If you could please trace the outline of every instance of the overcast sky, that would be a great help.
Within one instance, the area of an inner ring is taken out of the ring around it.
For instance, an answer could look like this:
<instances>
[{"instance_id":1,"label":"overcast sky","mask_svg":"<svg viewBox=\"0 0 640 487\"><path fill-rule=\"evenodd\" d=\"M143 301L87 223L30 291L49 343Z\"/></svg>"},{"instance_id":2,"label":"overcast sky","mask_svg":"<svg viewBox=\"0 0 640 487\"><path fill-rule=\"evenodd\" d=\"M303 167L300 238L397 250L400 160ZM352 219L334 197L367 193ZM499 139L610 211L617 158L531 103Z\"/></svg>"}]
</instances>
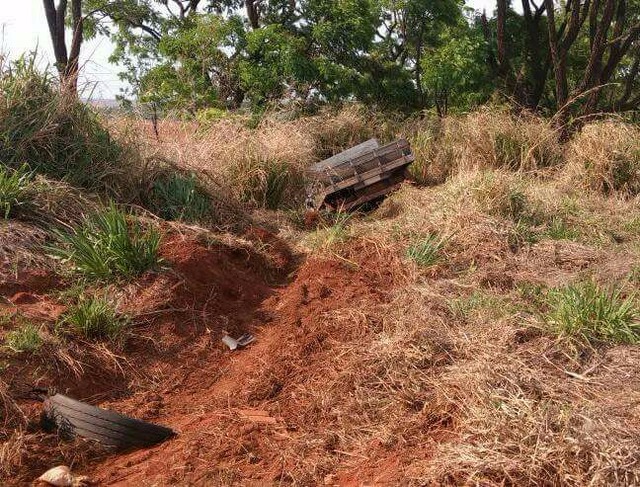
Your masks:
<instances>
[{"instance_id":1,"label":"overcast sky","mask_svg":"<svg viewBox=\"0 0 640 487\"><path fill-rule=\"evenodd\" d=\"M13 59L25 52L33 50L37 48L40 61L43 65L53 63L53 54L42 4L42 0L22 0L11 7L0 10L0 52L7 54ZM122 84L118 79L118 67L110 64L108 60L112 47L106 38L98 38L87 42L83 46L81 56L81 62L84 66L83 73L83 82L87 88L93 92L93 98L114 98L119 92ZM489 13L494 8L495 0L466 0L469 5L481 11L485 7Z\"/></svg>"}]
</instances>

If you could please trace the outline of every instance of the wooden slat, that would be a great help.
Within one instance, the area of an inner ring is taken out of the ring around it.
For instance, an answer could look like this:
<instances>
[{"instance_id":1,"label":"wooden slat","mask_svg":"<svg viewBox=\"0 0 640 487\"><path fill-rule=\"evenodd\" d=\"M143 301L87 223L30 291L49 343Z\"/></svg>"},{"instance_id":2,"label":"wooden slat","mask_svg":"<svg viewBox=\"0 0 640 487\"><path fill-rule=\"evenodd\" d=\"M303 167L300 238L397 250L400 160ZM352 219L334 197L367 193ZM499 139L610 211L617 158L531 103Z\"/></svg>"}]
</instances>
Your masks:
<instances>
[{"instance_id":1,"label":"wooden slat","mask_svg":"<svg viewBox=\"0 0 640 487\"><path fill-rule=\"evenodd\" d=\"M377 139L373 138L324 160L313 165L310 169L313 171L319 172L353 159L361 155L369 152L379 147L379 143Z\"/></svg>"},{"instance_id":2,"label":"wooden slat","mask_svg":"<svg viewBox=\"0 0 640 487\"><path fill-rule=\"evenodd\" d=\"M403 138L397 141L386 145L350 160L333 166L324 170L325 178L327 182L337 182L353 173L353 168L357 168L359 173L365 171L376 165L384 165L395 160L403 154L407 155L411 153L408 142Z\"/></svg>"},{"instance_id":3,"label":"wooden slat","mask_svg":"<svg viewBox=\"0 0 640 487\"><path fill-rule=\"evenodd\" d=\"M357 190L381 180L378 176L403 166L411 164L414 159L413 155L404 156L404 155L392 162L381 166L377 166L366 172L361 174L357 177L353 177L343 180L328 187L325 196L347 188L353 186Z\"/></svg>"}]
</instances>

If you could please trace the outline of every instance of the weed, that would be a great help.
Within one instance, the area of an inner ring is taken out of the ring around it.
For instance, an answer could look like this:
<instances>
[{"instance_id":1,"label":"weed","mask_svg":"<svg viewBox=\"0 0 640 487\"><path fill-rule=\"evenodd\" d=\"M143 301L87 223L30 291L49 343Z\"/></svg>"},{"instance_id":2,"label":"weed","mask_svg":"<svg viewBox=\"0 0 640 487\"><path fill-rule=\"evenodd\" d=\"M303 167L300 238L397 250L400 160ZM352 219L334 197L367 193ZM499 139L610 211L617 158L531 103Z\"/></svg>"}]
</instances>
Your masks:
<instances>
[{"instance_id":1,"label":"weed","mask_svg":"<svg viewBox=\"0 0 640 487\"><path fill-rule=\"evenodd\" d=\"M5 345L11 350L18 353L23 352L33 353L39 349L43 344L43 340L39 332L39 328L30 323L27 323L14 330L7 333L5 340Z\"/></svg>"},{"instance_id":2,"label":"weed","mask_svg":"<svg viewBox=\"0 0 640 487\"><path fill-rule=\"evenodd\" d=\"M546 235L550 238L554 240L576 240L580 235L579 231L567 225L567 224L562 218L558 217L553 217L549 223Z\"/></svg>"},{"instance_id":3,"label":"weed","mask_svg":"<svg viewBox=\"0 0 640 487\"><path fill-rule=\"evenodd\" d=\"M518 219L510 230L507 237L509 246L513 251L515 251L527 244L535 244L538 240L538 235L526 219Z\"/></svg>"},{"instance_id":4,"label":"weed","mask_svg":"<svg viewBox=\"0 0 640 487\"><path fill-rule=\"evenodd\" d=\"M76 230L68 233L58 232L59 246L49 248L53 255L73 264L78 271L92 278L106 278L121 276L129 277L157 267L160 263L159 252L160 236L154 229L143 231L138 223L129 224L130 216L118 209L115 205L111 204L109 208L89 218Z\"/></svg>"},{"instance_id":5,"label":"weed","mask_svg":"<svg viewBox=\"0 0 640 487\"><path fill-rule=\"evenodd\" d=\"M16 209L24 205L28 202L29 198L27 191L31 184L33 177L33 173L29 170L28 166L24 165L17 169L13 170L6 166L0 164L0 217L7 219L15 213Z\"/></svg>"},{"instance_id":6,"label":"weed","mask_svg":"<svg viewBox=\"0 0 640 487\"><path fill-rule=\"evenodd\" d=\"M408 258L416 262L420 267L430 267L437 263L441 258L441 252L446 242L446 239L442 239L435 234L430 234L425 238L417 241L408 247L406 251L406 254Z\"/></svg>"},{"instance_id":7,"label":"weed","mask_svg":"<svg viewBox=\"0 0 640 487\"><path fill-rule=\"evenodd\" d=\"M172 174L166 177L160 178L155 181L151 193L152 207L158 215L167 220L181 220L189 222L201 221L210 213L211 207L211 203L208 197L199 189L197 177L193 173L188 176L183 176L179 174Z\"/></svg>"},{"instance_id":8,"label":"weed","mask_svg":"<svg viewBox=\"0 0 640 487\"><path fill-rule=\"evenodd\" d=\"M547 298L548 311L545 316L545 321L551 329L560 335L588 343L605 342L636 343L640 340L640 325L634 297L623 297L621 290L617 288L605 289L590 280L584 282L549 291Z\"/></svg>"},{"instance_id":9,"label":"weed","mask_svg":"<svg viewBox=\"0 0 640 487\"><path fill-rule=\"evenodd\" d=\"M338 211L333 217L333 223L330 225L325 225L311 234L311 246L316 249L327 250L346 241L349 235L348 228L348 223L354 215L346 212Z\"/></svg>"},{"instance_id":10,"label":"weed","mask_svg":"<svg viewBox=\"0 0 640 487\"><path fill-rule=\"evenodd\" d=\"M81 297L77 303L68 309L58 327L61 328L68 327L75 332L89 339L98 338L107 338L112 339L117 337L128 323L128 319L118 314L116 310L109 301L103 298L91 297L92 298Z\"/></svg>"},{"instance_id":11,"label":"weed","mask_svg":"<svg viewBox=\"0 0 640 487\"><path fill-rule=\"evenodd\" d=\"M466 320L470 318L472 314L486 308L490 311L492 315L499 315L505 308L496 307L497 302L496 298L488 294L478 291L474 291L471 295L455 299L449 300L447 304L450 312L457 318L462 320Z\"/></svg>"}]
</instances>

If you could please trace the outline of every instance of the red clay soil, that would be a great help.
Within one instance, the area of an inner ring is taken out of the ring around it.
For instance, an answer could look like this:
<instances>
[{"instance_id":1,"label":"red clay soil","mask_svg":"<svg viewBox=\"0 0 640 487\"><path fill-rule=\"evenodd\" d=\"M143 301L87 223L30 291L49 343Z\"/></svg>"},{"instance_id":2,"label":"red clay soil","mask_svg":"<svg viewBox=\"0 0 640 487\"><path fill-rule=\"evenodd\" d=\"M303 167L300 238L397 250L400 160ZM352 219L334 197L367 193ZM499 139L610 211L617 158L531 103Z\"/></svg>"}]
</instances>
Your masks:
<instances>
[{"instance_id":1,"label":"red clay soil","mask_svg":"<svg viewBox=\"0 0 640 487\"><path fill-rule=\"evenodd\" d=\"M351 341L370 331L377 323L357 322L340 326L327 324L326 313L359 306L365 308L387 300L392 281L390 266L378 256L362 252L346 260L309 260L300 267L291 283L272 287L257 259L243 251L222 246L207 248L197 242L176 237L163 244L162 254L170 270L148 274L122 290L122 310L136 315L137 326L124 347L117 352L122 373L108 372L120 382L98 381L103 390L88 386L84 392L72 382L52 373L43 375L49 381L60 381L71 395L132 416L166 425L179 432L176 438L153 448L104 456L88 454L76 459L75 472L89 476L100 485L269 485L295 482L313 486L319 472L307 472L284 453L306 435L315 435L326 444L333 442L323 437L324 424L318 405L306 403L298 391L301 386L321 382L323 368L331 358L332 343ZM37 458L29 458L19 474L6 482L18 485L39 476L40 471L60 462L60 452L35 447ZM220 341L225 331L235 336L248 330L256 336L256 342L242 351L230 352ZM274 261L284 272L291 264L291 253L269 234L258 232L253 237L270 241ZM332 484L354 485L354 475L338 475L326 472ZM361 479L370 480L382 475L375 465L363 470ZM386 458L384 468L393 468L393 459ZM394 478L392 473L383 475L385 480ZM11 383L6 371L1 378ZM98 374L94 368L89 368L89 374ZM29 407L30 416L38 408Z\"/></svg>"}]
</instances>

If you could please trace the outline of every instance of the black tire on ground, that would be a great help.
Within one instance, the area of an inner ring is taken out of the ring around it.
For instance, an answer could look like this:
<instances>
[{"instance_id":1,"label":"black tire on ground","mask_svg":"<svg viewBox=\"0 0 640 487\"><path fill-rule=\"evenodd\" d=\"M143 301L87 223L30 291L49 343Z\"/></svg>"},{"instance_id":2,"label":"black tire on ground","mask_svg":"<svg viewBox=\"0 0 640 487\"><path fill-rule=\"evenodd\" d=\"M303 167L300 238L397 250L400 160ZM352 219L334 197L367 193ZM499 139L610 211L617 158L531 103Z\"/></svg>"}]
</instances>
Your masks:
<instances>
[{"instance_id":1,"label":"black tire on ground","mask_svg":"<svg viewBox=\"0 0 640 487\"><path fill-rule=\"evenodd\" d=\"M169 428L149 423L122 415L118 413L100 408L81 402L60 394L45 399L43 414L43 425L49 429L54 428L64 437L71 437L78 436L97 441L106 446L121 449L125 448L150 446L161 442L175 435L174 431Z\"/></svg>"}]
</instances>

